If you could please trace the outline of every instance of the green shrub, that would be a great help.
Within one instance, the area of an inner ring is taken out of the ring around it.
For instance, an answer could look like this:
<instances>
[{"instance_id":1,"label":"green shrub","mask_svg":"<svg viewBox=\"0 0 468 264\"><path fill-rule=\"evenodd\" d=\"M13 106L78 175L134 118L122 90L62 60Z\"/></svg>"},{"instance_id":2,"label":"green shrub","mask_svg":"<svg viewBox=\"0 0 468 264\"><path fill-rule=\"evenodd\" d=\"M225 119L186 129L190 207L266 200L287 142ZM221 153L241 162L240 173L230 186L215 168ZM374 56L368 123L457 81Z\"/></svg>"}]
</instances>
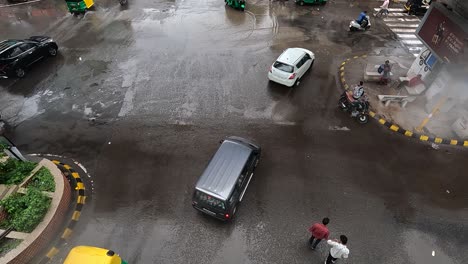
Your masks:
<instances>
[{"instance_id":1,"label":"green shrub","mask_svg":"<svg viewBox=\"0 0 468 264\"><path fill-rule=\"evenodd\" d=\"M55 183L54 178L50 172L46 167L42 167L42 168L38 170L36 174L32 177L28 187L29 188L31 187L36 188L42 191L54 192L55 190Z\"/></svg>"},{"instance_id":2,"label":"green shrub","mask_svg":"<svg viewBox=\"0 0 468 264\"><path fill-rule=\"evenodd\" d=\"M0 257L2 257L7 253L19 245L19 244L23 241L19 239L15 239L5 238L0 241Z\"/></svg>"},{"instance_id":3,"label":"green shrub","mask_svg":"<svg viewBox=\"0 0 468 264\"><path fill-rule=\"evenodd\" d=\"M17 193L0 202L0 203L8 214L7 225L14 228L16 231L25 232L31 232L41 221L47 212L50 205L50 198L44 195L42 192L35 188L28 188L26 194L21 194Z\"/></svg>"},{"instance_id":4,"label":"green shrub","mask_svg":"<svg viewBox=\"0 0 468 264\"><path fill-rule=\"evenodd\" d=\"M7 143L0 141L0 158L6 156L6 152L5 154L4 150L9 147L9 145Z\"/></svg>"},{"instance_id":5,"label":"green shrub","mask_svg":"<svg viewBox=\"0 0 468 264\"><path fill-rule=\"evenodd\" d=\"M0 141L0 152L4 153L3 152L3 150L9 147L10 146L6 143L2 141Z\"/></svg>"},{"instance_id":6,"label":"green shrub","mask_svg":"<svg viewBox=\"0 0 468 264\"><path fill-rule=\"evenodd\" d=\"M22 161L10 158L5 162L0 164L0 184L18 184L22 182L31 172L35 167L37 163L26 161Z\"/></svg>"}]
</instances>

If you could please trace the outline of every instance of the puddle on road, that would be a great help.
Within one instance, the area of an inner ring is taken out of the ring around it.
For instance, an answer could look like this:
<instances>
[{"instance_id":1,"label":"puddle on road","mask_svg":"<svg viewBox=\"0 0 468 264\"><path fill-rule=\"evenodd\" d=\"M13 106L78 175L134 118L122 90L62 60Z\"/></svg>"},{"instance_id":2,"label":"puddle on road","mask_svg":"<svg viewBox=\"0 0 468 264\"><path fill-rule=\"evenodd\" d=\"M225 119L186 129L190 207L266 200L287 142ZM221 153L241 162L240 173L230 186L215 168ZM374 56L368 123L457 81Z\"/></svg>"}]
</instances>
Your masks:
<instances>
[{"instance_id":1,"label":"puddle on road","mask_svg":"<svg viewBox=\"0 0 468 264\"><path fill-rule=\"evenodd\" d=\"M436 239L428 234L421 232L417 230L411 230L403 233L404 244L404 248L407 252L409 259L413 260L412 264L413 263L420 264L453 264L459 263L453 260L444 252L443 248L440 248L436 243Z\"/></svg>"},{"instance_id":2,"label":"puddle on road","mask_svg":"<svg viewBox=\"0 0 468 264\"><path fill-rule=\"evenodd\" d=\"M250 263L248 255L248 245L246 236L245 232L236 228L236 230L232 232L230 236L225 240L220 248L217 252L217 254L214 258L213 263L237 264L238 263L248 264Z\"/></svg>"},{"instance_id":3,"label":"puddle on road","mask_svg":"<svg viewBox=\"0 0 468 264\"><path fill-rule=\"evenodd\" d=\"M18 114L14 119L14 123L19 123L43 113L44 111L45 110L40 110L39 107L40 95L34 95L34 96L27 98L24 102L19 113Z\"/></svg>"}]
</instances>

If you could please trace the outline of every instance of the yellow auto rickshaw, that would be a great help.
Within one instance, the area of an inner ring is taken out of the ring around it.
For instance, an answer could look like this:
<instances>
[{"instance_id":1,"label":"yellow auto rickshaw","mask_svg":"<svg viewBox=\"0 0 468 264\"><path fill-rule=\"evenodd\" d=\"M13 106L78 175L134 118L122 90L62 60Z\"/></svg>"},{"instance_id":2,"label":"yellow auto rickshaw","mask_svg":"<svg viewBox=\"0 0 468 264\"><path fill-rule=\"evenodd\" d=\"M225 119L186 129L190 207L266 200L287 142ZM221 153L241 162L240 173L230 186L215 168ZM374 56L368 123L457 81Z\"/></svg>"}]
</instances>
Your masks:
<instances>
[{"instance_id":1,"label":"yellow auto rickshaw","mask_svg":"<svg viewBox=\"0 0 468 264\"><path fill-rule=\"evenodd\" d=\"M90 264L128 264L126 261L122 260L118 254L111 250L96 247L88 246L77 246L72 249L69 253L63 264L85 264L83 263Z\"/></svg>"}]
</instances>

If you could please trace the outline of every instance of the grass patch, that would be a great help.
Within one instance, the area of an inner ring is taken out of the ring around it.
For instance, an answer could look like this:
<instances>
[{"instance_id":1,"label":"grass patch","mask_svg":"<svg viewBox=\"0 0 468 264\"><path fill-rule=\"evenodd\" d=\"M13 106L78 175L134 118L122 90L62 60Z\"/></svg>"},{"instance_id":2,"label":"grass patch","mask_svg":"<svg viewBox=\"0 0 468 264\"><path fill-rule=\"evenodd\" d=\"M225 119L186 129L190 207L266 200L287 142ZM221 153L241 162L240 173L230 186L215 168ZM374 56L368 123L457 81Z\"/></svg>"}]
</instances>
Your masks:
<instances>
[{"instance_id":1,"label":"grass patch","mask_svg":"<svg viewBox=\"0 0 468 264\"><path fill-rule=\"evenodd\" d=\"M29 181L28 188L32 187L36 188L42 191L53 192L55 191L55 183L54 178L51 173L46 167L42 167L42 168L38 170L36 174L32 177L30 183Z\"/></svg>"},{"instance_id":2,"label":"grass patch","mask_svg":"<svg viewBox=\"0 0 468 264\"><path fill-rule=\"evenodd\" d=\"M2 257L8 253L10 251L18 246L18 245L24 240L16 239L5 238L0 241L0 257Z\"/></svg>"},{"instance_id":3,"label":"grass patch","mask_svg":"<svg viewBox=\"0 0 468 264\"><path fill-rule=\"evenodd\" d=\"M42 192L35 188L28 188L26 194L17 193L1 201L0 204L8 214L8 217L5 221L7 227L13 227L16 231L25 232L32 232L36 226L40 223L47 212L50 205L51 199L43 194Z\"/></svg>"},{"instance_id":4,"label":"grass patch","mask_svg":"<svg viewBox=\"0 0 468 264\"><path fill-rule=\"evenodd\" d=\"M37 163L26 161L21 161L14 159L10 158L5 162L0 164L0 184L19 184L30 174L32 170L36 167Z\"/></svg>"}]
</instances>

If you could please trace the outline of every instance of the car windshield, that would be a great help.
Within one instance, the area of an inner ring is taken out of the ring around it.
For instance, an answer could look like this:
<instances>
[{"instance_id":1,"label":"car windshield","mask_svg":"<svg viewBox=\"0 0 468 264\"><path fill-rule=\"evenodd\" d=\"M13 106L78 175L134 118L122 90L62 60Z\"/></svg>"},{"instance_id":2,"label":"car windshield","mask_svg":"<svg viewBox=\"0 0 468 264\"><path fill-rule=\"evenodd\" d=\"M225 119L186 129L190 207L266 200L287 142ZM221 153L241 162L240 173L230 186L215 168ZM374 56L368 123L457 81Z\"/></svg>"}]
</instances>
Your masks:
<instances>
[{"instance_id":1,"label":"car windshield","mask_svg":"<svg viewBox=\"0 0 468 264\"><path fill-rule=\"evenodd\" d=\"M274 64L274 66L275 68L285 72L292 73L294 69L294 67L290 65L286 64L276 61Z\"/></svg>"},{"instance_id":2,"label":"car windshield","mask_svg":"<svg viewBox=\"0 0 468 264\"><path fill-rule=\"evenodd\" d=\"M199 191L196 191L196 199L201 202L206 204L214 208L225 210L225 206L224 202L218 199Z\"/></svg>"}]
</instances>

